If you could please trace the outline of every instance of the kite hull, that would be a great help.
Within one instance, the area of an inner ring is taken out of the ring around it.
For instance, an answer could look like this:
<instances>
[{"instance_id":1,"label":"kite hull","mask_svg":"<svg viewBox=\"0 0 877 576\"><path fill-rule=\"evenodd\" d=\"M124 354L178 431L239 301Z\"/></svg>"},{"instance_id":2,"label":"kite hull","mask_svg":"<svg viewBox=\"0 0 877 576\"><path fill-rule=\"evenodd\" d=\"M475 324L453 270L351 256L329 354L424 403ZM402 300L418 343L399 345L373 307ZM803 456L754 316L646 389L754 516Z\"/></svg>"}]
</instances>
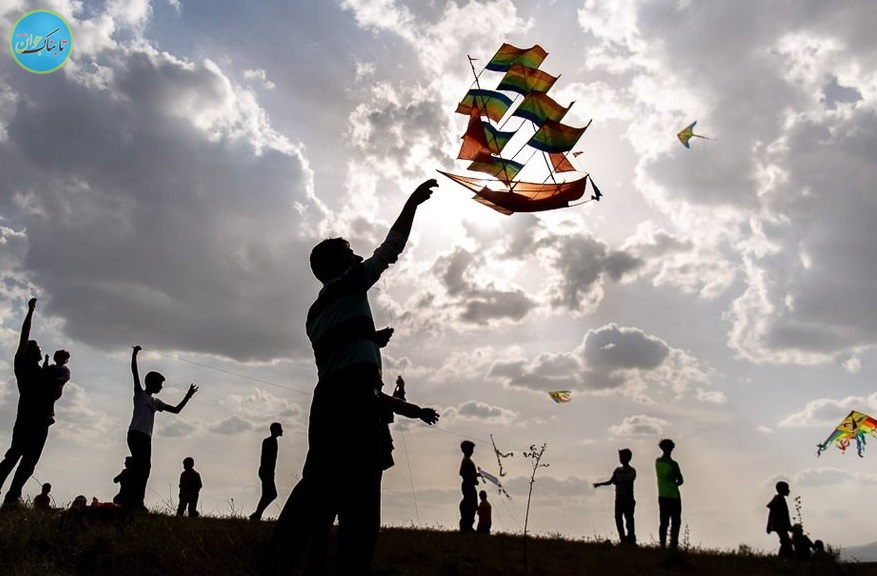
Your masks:
<instances>
[{"instance_id":1,"label":"kite hull","mask_svg":"<svg viewBox=\"0 0 877 576\"><path fill-rule=\"evenodd\" d=\"M585 193L588 175L570 181L541 183L517 181L506 183L499 180L472 177L439 171L443 175L471 190L476 195L473 199L504 214L511 214L515 212L533 212L568 207L570 203L580 199Z\"/></svg>"}]
</instances>

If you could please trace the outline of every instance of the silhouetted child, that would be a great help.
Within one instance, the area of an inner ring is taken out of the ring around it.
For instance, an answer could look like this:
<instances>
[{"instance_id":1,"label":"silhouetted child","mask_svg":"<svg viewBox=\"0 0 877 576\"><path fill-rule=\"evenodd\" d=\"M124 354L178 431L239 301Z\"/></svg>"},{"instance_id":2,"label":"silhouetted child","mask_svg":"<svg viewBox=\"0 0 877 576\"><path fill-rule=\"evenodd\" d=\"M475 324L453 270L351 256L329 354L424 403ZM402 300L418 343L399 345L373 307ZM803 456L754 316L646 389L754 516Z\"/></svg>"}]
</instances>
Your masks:
<instances>
[{"instance_id":1,"label":"silhouetted child","mask_svg":"<svg viewBox=\"0 0 877 576\"><path fill-rule=\"evenodd\" d=\"M460 467L459 474L462 478L461 489L463 497L459 505L460 515L459 528L461 532L473 532L476 512L478 507L478 501L476 488L479 481L479 475L476 466L471 458L474 451L474 443L468 440L464 440L460 445L463 456Z\"/></svg>"},{"instance_id":2,"label":"silhouetted child","mask_svg":"<svg viewBox=\"0 0 877 576\"><path fill-rule=\"evenodd\" d=\"M34 509L47 510L51 509L51 501L50 492L52 487L50 483L44 483L40 494L34 497L33 504Z\"/></svg>"},{"instance_id":3,"label":"silhouetted child","mask_svg":"<svg viewBox=\"0 0 877 576\"><path fill-rule=\"evenodd\" d=\"M183 461L184 470L181 474L179 484L179 503L177 511L177 516L183 516L187 508L189 517L196 517L199 515L197 511L197 505L200 491L203 485L200 474L194 468L194 459L190 457L186 457Z\"/></svg>"},{"instance_id":4,"label":"silhouetted child","mask_svg":"<svg viewBox=\"0 0 877 576\"><path fill-rule=\"evenodd\" d=\"M798 523L792 524L791 533L792 531L791 540L795 558L799 560L809 560L811 557L811 551L816 549L814 542L804 533L802 524Z\"/></svg>"},{"instance_id":5,"label":"silhouetted child","mask_svg":"<svg viewBox=\"0 0 877 576\"><path fill-rule=\"evenodd\" d=\"M681 522L681 511L682 507L679 486L683 484L683 479L679 465L671 456L675 443L670 439L662 439L658 445L662 452L661 456L656 459L656 472L658 488L659 514L659 542L662 549L666 546L668 526L670 529L670 548L677 549Z\"/></svg>"},{"instance_id":6,"label":"silhouetted child","mask_svg":"<svg viewBox=\"0 0 877 576\"><path fill-rule=\"evenodd\" d=\"M134 383L133 413L127 436L127 441L132 459L131 468L133 479L130 504L135 510L147 511L144 503L146 487L151 468L151 440L154 424L154 416L156 411L166 411L176 414L182 410L199 388L192 383L183 399L176 406L165 403L152 395L161 391L165 377L158 372L150 371L144 378L145 387L141 385L137 362L137 356L142 347L134 345L132 355L131 366Z\"/></svg>"},{"instance_id":7,"label":"silhouetted child","mask_svg":"<svg viewBox=\"0 0 877 576\"><path fill-rule=\"evenodd\" d=\"M130 455L124 458L124 467L122 471L113 478L113 482L119 484L119 492L113 497L113 502L124 507L130 507L133 482L133 477L131 469L133 459Z\"/></svg>"},{"instance_id":8,"label":"silhouetted child","mask_svg":"<svg viewBox=\"0 0 877 576\"><path fill-rule=\"evenodd\" d=\"M50 365L48 362L49 356L46 354L43 366L43 373L45 389L52 403L60 398L63 392L63 387L71 379L71 373L67 364L71 354L66 350L61 349L54 352L53 357L54 364ZM52 404L49 417L54 423L54 404Z\"/></svg>"},{"instance_id":9,"label":"silhouetted child","mask_svg":"<svg viewBox=\"0 0 877 576\"><path fill-rule=\"evenodd\" d=\"M775 486L777 493L767 505L769 512L766 530L768 534L775 531L779 537L780 547L778 554L781 557L791 557L794 553L791 539L789 534L792 529L788 506L785 498L789 495L790 491L788 483L783 481L778 481Z\"/></svg>"},{"instance_id":10,"label":"silhouetted child","mask_svg":"<svg viewBox=\"0 0 877 576\"><path fill-rule=\"evenodd\" d=\"M593 483L594 488L609 485L615 485L615 499L614 516L621 543L626 544L636 544L634 516L635 503L634 494L634 482L636 478L636 471L630 464L632 457L632 451L626 448L618 451L620 466L616 467L608 481Z\"/></svg>"},{"instance_id":11,"label":"silhouetted child","mask_svg":"<svg viewBox=\"0 0 877 576\"><path fill-rule=\"evenodd\" d=\"M492 526L492 505L488 502L486 491L482 490L479 493L480 502L477 509L478 521L476 529L477 533L482 533L489 534Z\"/></svg>"},{"instance_id":12,"label":"silhouetted child","mask_svg":"<svg viewBox=\"0 0 877 576\"><path fill-rule=\"evenodd\" d=\"M261 482L261 496L254 513L249 516L250 520L256 521L260 520L263 513L267 507L277 496L277 491L275 481L275 470L278 451L278 439L283 433L282 425L276 421L269 426L270 436L263 439L261 447L260 460L260 466L258 470L258 476Z\"/></svg>"}]
</instances>

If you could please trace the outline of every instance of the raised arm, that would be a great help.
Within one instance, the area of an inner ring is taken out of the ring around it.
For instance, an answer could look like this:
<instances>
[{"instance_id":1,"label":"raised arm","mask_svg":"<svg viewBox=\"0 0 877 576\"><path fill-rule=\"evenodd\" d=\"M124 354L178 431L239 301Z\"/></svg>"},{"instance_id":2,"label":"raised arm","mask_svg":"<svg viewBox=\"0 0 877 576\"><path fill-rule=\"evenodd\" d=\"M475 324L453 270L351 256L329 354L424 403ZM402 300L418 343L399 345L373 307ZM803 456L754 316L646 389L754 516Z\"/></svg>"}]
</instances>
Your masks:
<instances>
[{"instance_id":1,"label":"raised arm","mask_svg":"<svg viewBox=\"0 0 877 576\"><path fill-rule=\"evenodd\" d=\"M142 394L145 392L141 384L138 368L137 360L137 356L139 352L142 348L138 345L133 346L132 354L131 367L133 378L135 395Z\"/></svg>"},{"instance_id":2,"label":"raised arm","mask_svg":"<svg viewBox=\"0 0 877 576\"><path fill-rule=\"evenodd\" d=\"M167 406L166 411L176 414L180 413L183 408L185 407L189 400L198 390L198 386L191 384L189 388L183 399L175 406Z\"/></svg>"},{"instance_id":3,"label":"raised arm","mask_svg":"<svg viewBox=\"0 0 877 576\"><path fill-rule=\"evenodd\" d=\"M420 204L429 199L433 191L432 189L438 185L436 179L429 179L418 186L408 199L394 224L390 229L402 235L406 241L410 233L416 211Z\"/></svg>"},{"instance_id":4,"label":"raised arm","mask_svg":"<svg viewBox=\"0 0 877 576\"><path fill-rule=\"evenodd\" d=\"M30 332L32 323L32 319L37 299L32 297L28 302L28 310L25 318L23 322L21 332L19 344L16 355L24 354L26 350L28 342L30 338Z\"/></svg>"}]
</instances>

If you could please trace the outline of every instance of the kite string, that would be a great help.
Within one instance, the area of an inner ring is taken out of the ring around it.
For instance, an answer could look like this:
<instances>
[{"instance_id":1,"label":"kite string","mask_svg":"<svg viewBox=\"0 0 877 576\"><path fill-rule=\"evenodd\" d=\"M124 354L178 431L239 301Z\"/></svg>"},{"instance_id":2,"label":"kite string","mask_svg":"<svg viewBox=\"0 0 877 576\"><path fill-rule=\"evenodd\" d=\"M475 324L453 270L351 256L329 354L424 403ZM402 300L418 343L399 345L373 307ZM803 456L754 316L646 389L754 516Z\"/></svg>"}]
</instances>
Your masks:
<instances>
[{"instance_id":1,"label":"kite string","mask_svg":"<svg viewBox=\"0 0 877 576\"><path fill-rule=\"evenodd\" d=\"M413 479L409 455L407 448L407 443L404 432L404 425L400 420L398 427L402 438L410 484L413 502L418 523L420 523L419 511Z\"/></svg>"}]
</instances>

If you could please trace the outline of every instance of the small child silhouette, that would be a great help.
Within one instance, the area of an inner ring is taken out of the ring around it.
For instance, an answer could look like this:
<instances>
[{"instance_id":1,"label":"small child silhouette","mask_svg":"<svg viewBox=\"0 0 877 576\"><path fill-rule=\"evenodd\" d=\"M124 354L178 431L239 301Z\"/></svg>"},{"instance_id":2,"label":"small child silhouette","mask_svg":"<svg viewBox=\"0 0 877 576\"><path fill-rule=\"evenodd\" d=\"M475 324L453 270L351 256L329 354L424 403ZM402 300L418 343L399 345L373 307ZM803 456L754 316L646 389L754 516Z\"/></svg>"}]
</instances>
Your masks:
<instances>
[{"instance_id":1,"label":"small child silhouette","mask_svg":"<svg viewBox=\"0 0 877 576\"><path fill-rule=\"evenodd\" d=\"M47 510L51 509L51 498L49 494L52 487L50 483L44 483L42 486L42 490L40 494L34 497L33 505L34 509Z\"/></svg>"},{"instance_id":2,"label":"small child silhouette","mask_svg":"<svg viewBox=\"0 0 877 576\"><path fill-rule=\"evenodd\" d=\"M478 521L476 529L477 533L482 533L489 534L492 526L492 505L488 502L486 491L482 490L479 493L480 502L477 509Z\"/></svg>"},{"instance_id":3,"label":"small child silhouette","mask_svg":"<svg viewBox=\"0 0 877 576\"><path fill-rule=\"evenodd\" d=\"M183 461L183 465L184 469L180 476L179 487L179 503L177 511L177 516L183 516L187 509L190 517L198 517L197 506L200 491L203 485L200 474L194 468L194 459L191 457L186 457Z\"/></svg>"}]
</instances>

